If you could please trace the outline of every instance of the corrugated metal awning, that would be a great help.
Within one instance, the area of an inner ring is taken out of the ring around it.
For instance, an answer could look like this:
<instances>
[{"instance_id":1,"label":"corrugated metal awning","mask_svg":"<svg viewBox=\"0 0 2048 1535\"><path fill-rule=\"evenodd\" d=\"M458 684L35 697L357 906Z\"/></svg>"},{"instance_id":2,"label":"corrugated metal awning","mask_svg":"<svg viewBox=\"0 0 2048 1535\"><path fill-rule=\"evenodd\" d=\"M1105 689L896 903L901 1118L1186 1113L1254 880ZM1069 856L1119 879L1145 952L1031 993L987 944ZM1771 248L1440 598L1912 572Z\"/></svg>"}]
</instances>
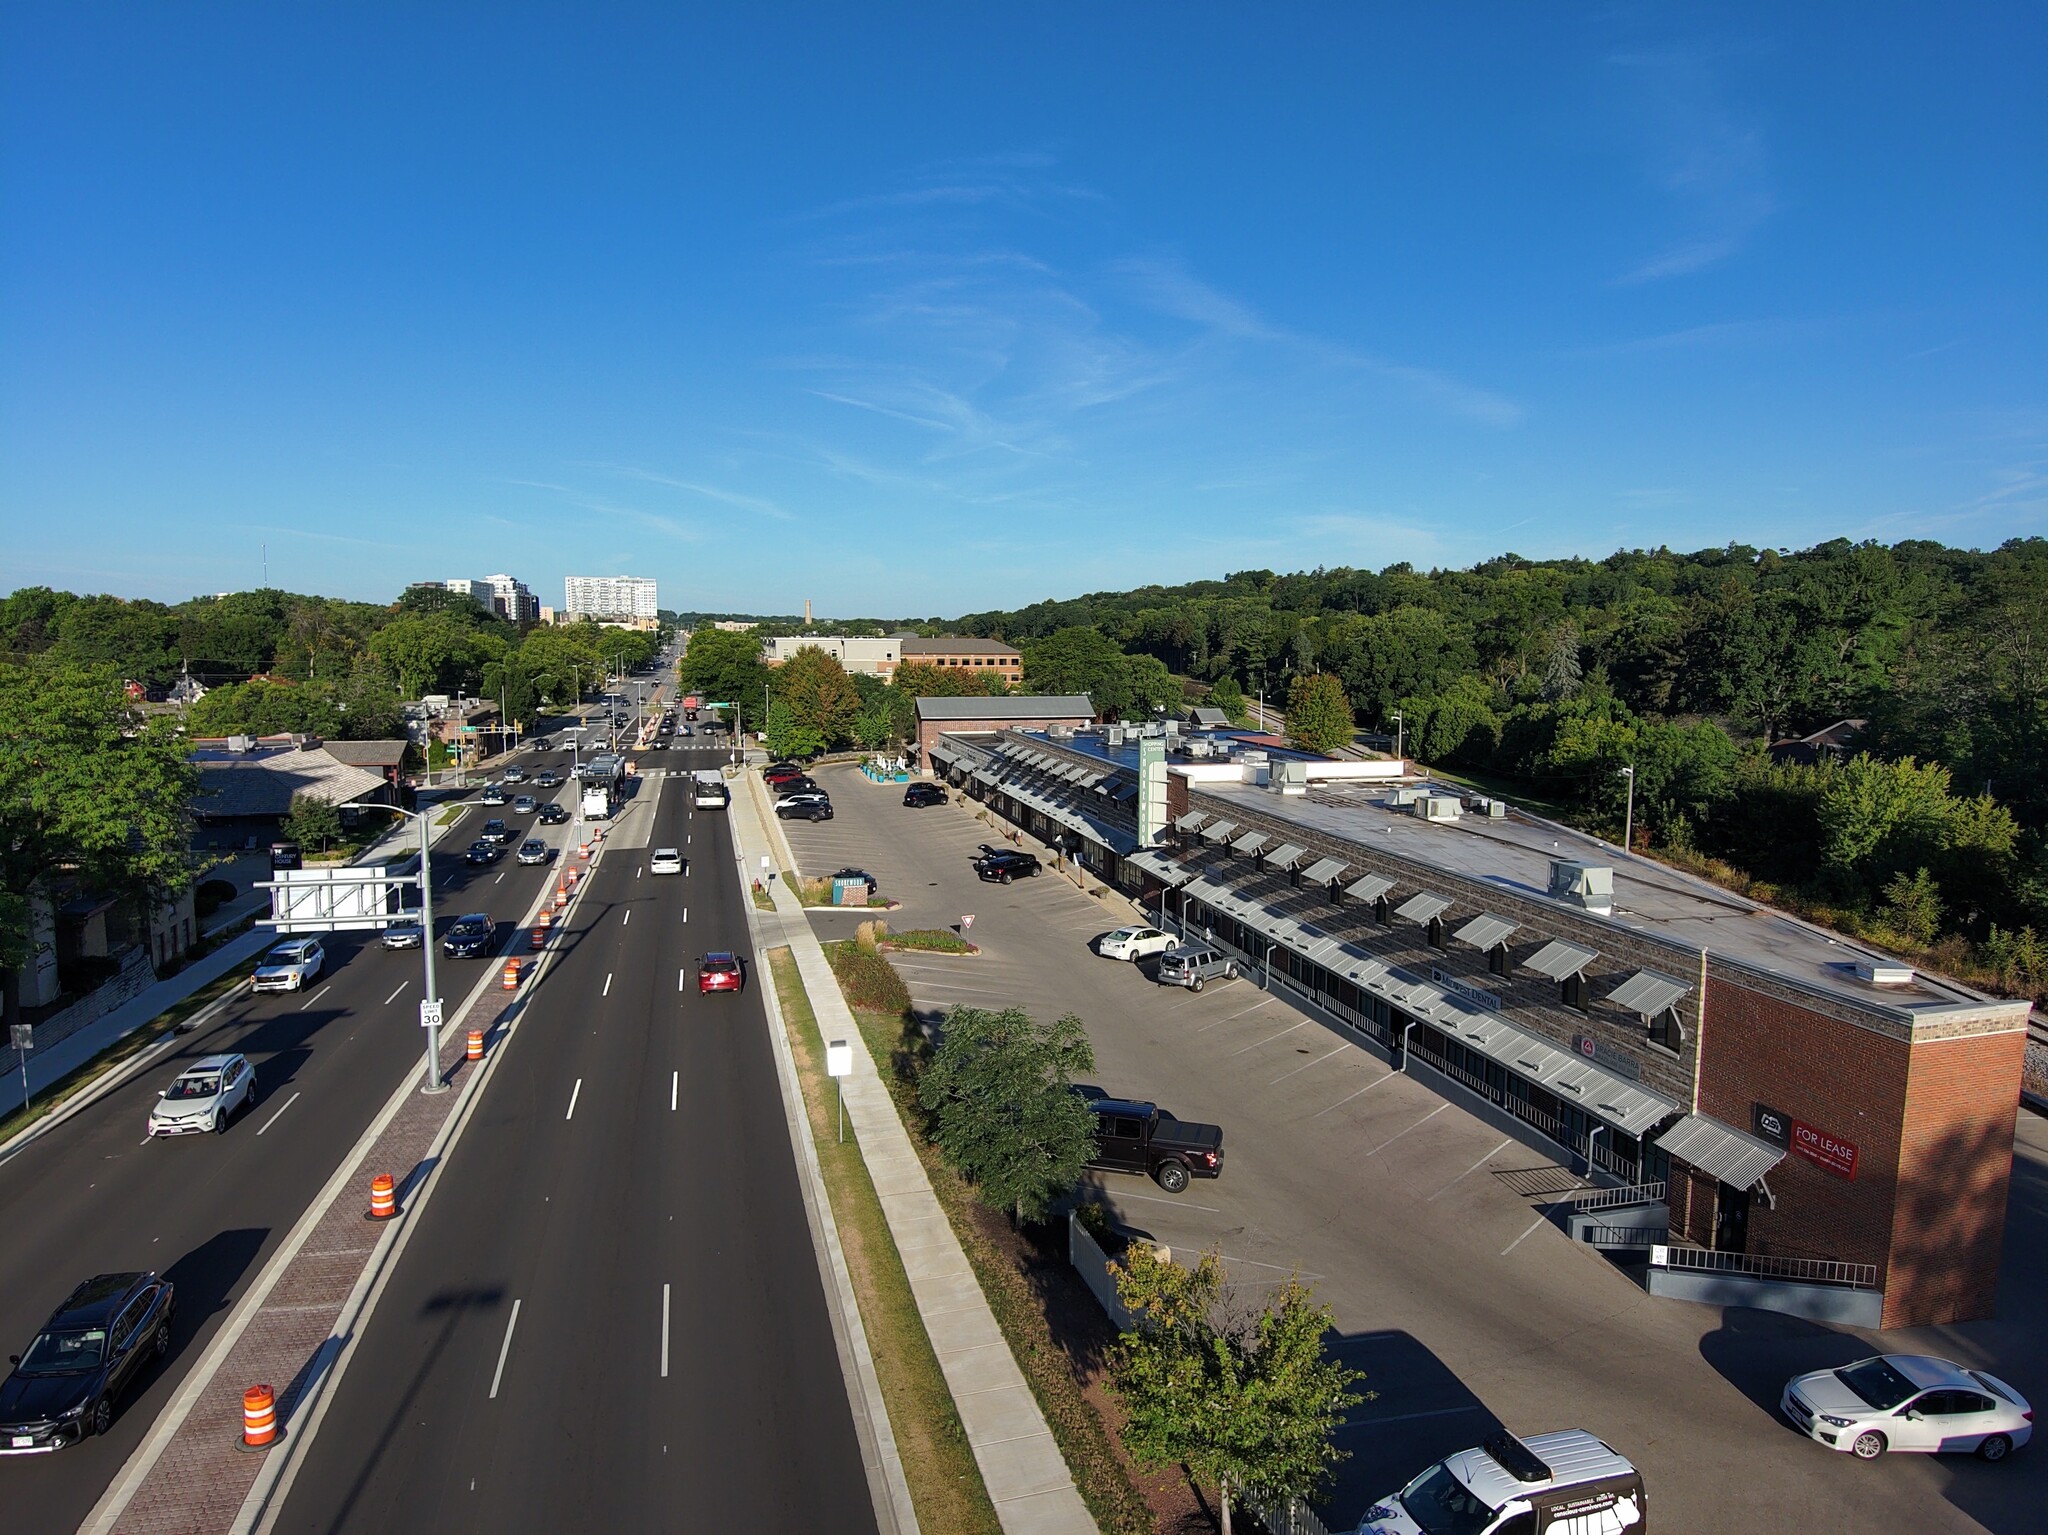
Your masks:
<instances>
[{"instance_id":1,"label":"corrugated metal awning","mask_svg":"<svg viewBox=\"0 0 2048 1535\"><path fill-rule=\"evenodd\" d=\"M974 780L985 785L994 786L999 782L999 773L988 769L979 769L972 774Z\"/></svg>"},{"instance_id":2,"label":"corrugated metal awning","mask_svg":"<svg viewBox=\"0 0 2048 1535\"><path fill-rule=\"evenodd\" d=\"M1267 868L1278 871L1287 871L1306 854L1306 848L1289 843L1283 845L1266 855L1265 861Z\"/></svg>"},{"instance_id":3,"label":"corrugated metal awning","mask_svg":"<svg viewBox=\"0 0 2048 1535\"><path fill-rule=\"evenodd\" d=\"M1333 881L1345 871L1347 866L1344 862L1331 858L1321 858L1301 871L1302 880L1323 883Z\"/></svg>"},{"instance_id":4,"label":"corrugated metal awning","mask_svg":"<svg viewBox=\"0 0 2048 1535\"><path fill-rule=\"evenodd\" d=\"M1243 854L1255 854L1271 840L1267 834L1255 830L1246 832L1231 844L1234 851Z\"/></svg>"},{"instance_id":5,"label":"corrugated metal awning","mask_svg":"<svg viewBox=\"0 0 2048 1535\"><path fill-rule=\"evenodd\" d=\"M1393 879L1377 874L1367 874L1346 887L1345 893L1366 901L1375 901L1392 889L1396 883Z\"/></svg>"},{"instance_id":6,"label":"corrugated metal awning","mask_svg":"<svg viewBox=\"0 0 2048 1535\"><path fill-rule=\"evenodd\" d=\"M1688 1114L1655 1138L1654 1143L1675 1159L1737 1189L1749 1189L1783 1160L1787 1152L1777 1146L1737 1130L1705 1115Z\"/></svg>"},{"instance_id":7,"label":"corrugated metal awning","mask_svg":"<svg viewBox=\"0 0 2048 1535\"><path fill-rule=\"evenodd\" d=\"M1682 1109L1680 1104L1662 1094L1603 1069L1587 1059L1515 1026L1496 1014L1441 1009L1433 1012L1433 1020L1445 1033L1630 1135L1639 1135Z\"/></svg>"},{"instance_id":8,"label":"corrugated metal awning","mask_svg":"<svg viewBox=\"0 0 2048 1535\"><path fill-rule=\"evenodd\" d=\"M1428 922L1442 914L1451 904L1449 899L1424 891L1411 897L1395 909L1394 914L1420 924Z\"/></svg>"},{"instance_id":9,"label":"corrugated metal awning","mask_svg":"<svg viewBox=\"0 0 2048 1535\"><path fill-rule=\"evenodd\" d=\"M1175 830L1182 832L1193 832L1209 821L1210 817L1206 812L1191 810L1178 817L1174 823Z\"/></svg>"},{"instance_id":10,"label":"corrugated metal awning","mask_svg":"<svg viewBox=\"0 0 2048 1535\"><path fill-rule=\"evenodd\" d=\"M1226 819L1212 822L1200 829L1200 834L1204 841L1217 842L1225 840L1238 829L1235 822Z\"/></svg>"},{"instance_id":11,"label":"corrugated metal awning","mask_svg":"<svg viewBox=\"0 0 2048 1535\"><path fill-rule=\"evenodd\" d=\"M1147 849L1131 853L1126 861L1171 887L1186 884L1194 877L1193 873L1157 851Z\"/></svg>"},{"instance_id":12,"label":"corrugated metal awning","mask_svg":"<svg viewBox=\"0 0 2048 1535\"><path fill-rule=\"evenodd\" d=\"M1482 951L1488 951L1500 945L1517 930L1518 924L1497 916L1484 913L1459 927L1451 936L1455 939Z\"/></svg>"},{"instance_id":13,"label":"corrugated metal awning","mask_svg":"<svg viewBox=\"0 0 2048 1535\"><path fill-rule=\"evenodd\" d=\"M1691 989L1689 985L1654 971L1640 970L1633 975L1605 999L1613 1005L1648 1018L1657 1017Z\"/></svg>"},{"instance_id":14,"label":"corrugated metal awning","mask_svg":"<svg viewBox=\"0 0 2048 1535\"><path fill-rule=\"evenodd\" d=\"M1598 956L1597 952L1562 940L1552 940L1523 962L1524 967L1560 982L1568 976L1580 973L1585 966Z\"/></svg>"}]
</instances>

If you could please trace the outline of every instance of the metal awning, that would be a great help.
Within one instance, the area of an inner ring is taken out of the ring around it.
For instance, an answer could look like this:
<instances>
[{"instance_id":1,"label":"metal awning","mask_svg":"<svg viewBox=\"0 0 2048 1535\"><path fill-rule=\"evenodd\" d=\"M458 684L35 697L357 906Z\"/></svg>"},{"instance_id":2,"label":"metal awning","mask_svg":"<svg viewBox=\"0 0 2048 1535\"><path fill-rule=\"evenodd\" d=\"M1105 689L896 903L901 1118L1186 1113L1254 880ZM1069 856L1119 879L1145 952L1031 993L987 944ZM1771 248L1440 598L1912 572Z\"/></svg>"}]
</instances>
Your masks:
<instances>
[{"instance_id":1,"label":"metal awning","mask_svg":"<svg viewBox=\"0 0 2048 1535\"><path fill-rule=\"evenodd\" d=\"M1648 1018L1655 1018L1692 989L1689 985L1654 971L1640 970L1604 999L1612 1005Z\"/></svg>"},{"instance_id":2,"label":"metal awning","mask_svg":"<svg viewBox=\"0 0 2048 1535\"><path fill-rule=\"evenodd\" d=\"M1119 784L1108 793L1112 801L1120 804L1129 799L1136 797L1139 791L1138 786L1135 782L1126 781Z\"/></svg>"},{"instance_id":3,"label":"metal awning","mask_svg":"<svg viewBox=\"0 0 2048 1535\"><path fill-rule=\"evenodd\" d=\"M1518 924L1494 915L1482 913L1453 932L1451 937L1482 951L1488 951L1500 945L1517 930Z\"/></svg>"},{"instance_id":4,"label":"metal awning","mask_svg":"<svg viewBox=\"0 0 2048 1535\"><path fill-rule=\"evenodd\" d=\"M1599 956L1597 952L1562 940L1552 940L1523 962L1523 967L1558 981L1582 971L1586 965Z\"/></svg>"},{"instance_id":5,"label":"metal awning","mask_svg":"<svg viewBox=\"0 0 2048 1535\"><path fill-rule=\"evenodd\" d=\"M1676 1160L1735 1188L1747 1190L1779 1164L1787 1152L1770 1143L1737 1130L1705 1115L1689 1114L1656 1137L1654 1143Z\"/></svg>"},{"instance_id":6,"label":"metal awning","mask_svg":"<svg viewBox=\"0 0 2048 1535\"><path fill-rule=\"evenodd\" d=\"M1424 925L1442 914L1451 904L1449 899L1425 891L1412 896L1394 910L1393 914Z\"/></svg>"},{"instance_id":7,"label":"metal awning","mask_svg":"<svg viewBox=\"0 0 2048 1535\"><path fill-rule=\"evenodd\" d=\"M1367 874L1346 887L1345 893L1365 901L1375 901L1392 889L1396 883L1393 879L1377 874Z\"/></svg>"},{"instance_id":8,"label":"metal awning","mask_svg":"<svg viewBox=\"0 0 2048 1535\"><path fill-rule=\"evenodd\" d=\"M1090 770L1080 765L1074 764L1068 764L1057 769L1057 776L1070 783L1077 783L1090 776Z\"/></svg>"},{"instance_id":9,"label":"metal awning","mask_svg":"<svg viewBox=\"0 0 2048 1535\"><path fill-rule=\"evenodd\" d=\"M1305 856L1306 849L1298 845L1287 843L1269 853L1265 857L1266 868L1278 871L1285 871L1291 869L1295 863Z\"/></svg>"},{"instance_id":10,"label":"metal awning","mask_svg":"<svg viewBox=\"0 0 2048 1535\"><path fill-rule=\"evenodd\" d=\"M1193 832L1210 820L1210 816L1206 812L1191 810L1178 817L1174 823L1175 830L1182 832Z\"/></svg>"},{"instance_id":11,"label":"metal awning","mask_svg":"<svg viewBox=\"0 0 2048 1535\"><path fill-rule=\"evenodd\" d=\"M1147 849L1134 852L1127 856L1127 862L1171 887L1185 884L1194 878L1193 872L1186 869L1157 851Z\"/></svg>"},{"instance_id":12,"label":"metal awning","mask_svg":"<svg viewBox=\"0 0 2048 1535\"><path fill-rule=\"evenodd\" d=\"M1200 834L1204 841L1219 842L1228 839L1237 829L1236 823L1226 819L1210 823L1202 828Z\"/></svg>"},{"instance_id":13,"label":"metal awning","mask_svg":"<svg viewBox=\"0 0 2048 1535\"><path fill-rule=\"evenodd\" d=\"M977 769L972 776L976 781L986 785L993 786L999 782L999 773L988 769Z\"/></svg>"},{"instance_id":14,"label":"metal awning","mask_svg":"<svg viewBox=\"0 0 2048 1535\"><path fill-rule=\"evenodd\" d=\"M1253 830L1237 838L1231 845L1235 852L1245 854L1255 854L1271 840L1267 834Z\"/></svg>"},{"instance_id":15,"label":"metal awning","mask_svg":"<svg viewBox=\"0 0 2048 1535\"><path fill-rule=\"evenodd\" d=\"M1331 858L1321 858L1301 871L1301 877L1304 881L1324 883L1333 881L1345 871L1347 866L1344 862Z\"/></svg>"},{"instance_id":16,"label":"metal awning","mask_svg":"<svg viewBox=\"0 0 2048 1535\"><path fill-rule=\"evenodd\" d=\"M1634 1081L1622 1078L1493 1014L1440 1009L1432 1020L1444 1033L1628 1134L1639 1135L1681 1110L1681 1104Z\"/></svg>"}]
</instances>

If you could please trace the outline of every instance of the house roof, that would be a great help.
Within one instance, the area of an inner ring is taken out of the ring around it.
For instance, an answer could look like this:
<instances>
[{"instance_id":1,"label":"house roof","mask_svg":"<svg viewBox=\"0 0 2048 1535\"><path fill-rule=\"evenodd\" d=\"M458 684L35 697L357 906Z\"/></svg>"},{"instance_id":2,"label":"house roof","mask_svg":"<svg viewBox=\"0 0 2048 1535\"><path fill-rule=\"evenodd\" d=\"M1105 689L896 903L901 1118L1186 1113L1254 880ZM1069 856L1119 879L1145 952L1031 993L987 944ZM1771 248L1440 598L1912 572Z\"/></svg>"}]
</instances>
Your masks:
<instances>
[{"instance_id":1,"label":"house roof","mask_svg":"<svg viewBox=\"0 0 2048 1535\"><path fill-rule=\"evenodd\" d=\"M359 741L330 741L325 744L326 752L343 764L362 767L391 768L399 766L409 743L402 739Z\"/></svg>"},{"instance_id":2,"label":"house roof","mask_svg":"<svg viewBox=\"0 0 2048 1535\"><path fill-rule=\"evenodd\" d=\"M295 793L313 794L339 804L387 789L383 773L338 761L326 748L260 751L236 754L204 752L193 754L202 782L191 809L202 818L283 816L288 813Z\"/></svg>"},{"instance_id":3,"label":"house roof","mask_svg":"<svg viewBox=\"0 0 2048 1535\"><path fill-rule=\"evenodd\" d=\"M1072 720L1078 723L1092 722L1094 707L1086 695L1014 695L1008 696L922 697L915 700L919 720L954 721Z\"/></svg>"},{"instance_id":4,"label":"house roof","mask_svg":"<svg viewBox=\"0 0 2048 1535\"><path fill-rule=\"evenodd\" d=\"M905 658L923 655L987 655L1019 658L1021 654L1016 648L997 640L963 637L939 637L930 639L904 639L900 647L900 654Z\"/></svg>"}]
</instances>

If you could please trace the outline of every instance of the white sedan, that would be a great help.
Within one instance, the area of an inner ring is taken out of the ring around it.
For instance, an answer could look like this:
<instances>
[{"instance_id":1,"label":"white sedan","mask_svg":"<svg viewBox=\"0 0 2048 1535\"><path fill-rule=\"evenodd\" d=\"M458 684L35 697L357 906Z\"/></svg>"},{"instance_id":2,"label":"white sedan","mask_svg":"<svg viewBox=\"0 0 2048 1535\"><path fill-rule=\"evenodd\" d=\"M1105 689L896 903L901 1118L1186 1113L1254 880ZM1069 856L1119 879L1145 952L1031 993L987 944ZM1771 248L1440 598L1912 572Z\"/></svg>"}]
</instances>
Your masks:
<instances>
[{"instance_id":1,"label":"white sedan","mask_svg":"<svg viewBox=\"0 0 2048 1535\"><path fill-rule=\"evenodd\" d=\"M1832 1448L1871 1461L1889 1450L1928 1453L1974 1452L1987 1461L1999 1461L2031 1438L2032 1413L2028 1404L2013 1387L1989 1374L1930 1356L1888 1355L1798 1377L1788 1383L1781 1398L1780 1411L1805 1434Z\"/></svg>"},{"instance_id":2,"label":"white sedan","mask_svg":"<svg viewBox=\"0 0 2048 1535\"><path fill-rule=\"evenodd\" d=\"M648 867L650 875L679 875L683 873L684 863L679 850L672 847L654 849L651 854Z\"/></svg>"},{"instance_id":3,"label":"white sedan","mask_svg":"<svg viewBox=\"0 0 2048 1535\"><path fill-rule=\"evenodd\" d=\"M1166 953L1178 947L1178 939L1155 928L1144 926L1125 926L1102 935L1096 940L1096 951L1100 956L1135 962L1142 957Z\"/></svg>"}]
</instances>

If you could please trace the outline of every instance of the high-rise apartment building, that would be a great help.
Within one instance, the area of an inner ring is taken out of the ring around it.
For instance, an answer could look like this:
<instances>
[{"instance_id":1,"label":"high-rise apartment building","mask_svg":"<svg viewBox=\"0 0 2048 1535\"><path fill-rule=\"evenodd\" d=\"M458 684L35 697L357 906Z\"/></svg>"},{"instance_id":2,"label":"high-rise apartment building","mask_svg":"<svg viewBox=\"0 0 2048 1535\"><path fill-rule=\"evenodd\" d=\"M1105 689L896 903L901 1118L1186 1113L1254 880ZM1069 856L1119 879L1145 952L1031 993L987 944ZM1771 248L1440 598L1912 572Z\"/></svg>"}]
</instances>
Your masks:
<instances>
[{"instance_id":1,"label":"high-rise apartment building","mask_svg":"<svg viewBox=\"0 0 2048 1535\"><path fill-rule=\"evenodd\" d=\"M463 578L452 578L439 583L448 590L469 597L487 609L492 609L494 594L492 582L487 580L482 581Z\"/></svg>"},{"instance_id":2,"label":"high-rise apartment building","mask_svg":"<svg viewBox=\"0 0 2048 1535\"><path fill-rule=\"evenodd\" d=\"M488 576L483 583L472 583L487 587L489 594L484 600L500 616L522 627L529 626L539 621L540 607L536 598L525 584L507 574L501 573Z\"/></svg>"},{"instance_id":3,"label":"high-rise apartment building","mask_svg":"<svg viewBox=\"0 0 2048 1535\"><path fill-rule=\"evenodd\" d=\"M617 620L622 619L654 620L659 616L655 579L628 576L610 577L570 577L565 578L565 611L571 619Z\"/></svg>"}]
</instances>

